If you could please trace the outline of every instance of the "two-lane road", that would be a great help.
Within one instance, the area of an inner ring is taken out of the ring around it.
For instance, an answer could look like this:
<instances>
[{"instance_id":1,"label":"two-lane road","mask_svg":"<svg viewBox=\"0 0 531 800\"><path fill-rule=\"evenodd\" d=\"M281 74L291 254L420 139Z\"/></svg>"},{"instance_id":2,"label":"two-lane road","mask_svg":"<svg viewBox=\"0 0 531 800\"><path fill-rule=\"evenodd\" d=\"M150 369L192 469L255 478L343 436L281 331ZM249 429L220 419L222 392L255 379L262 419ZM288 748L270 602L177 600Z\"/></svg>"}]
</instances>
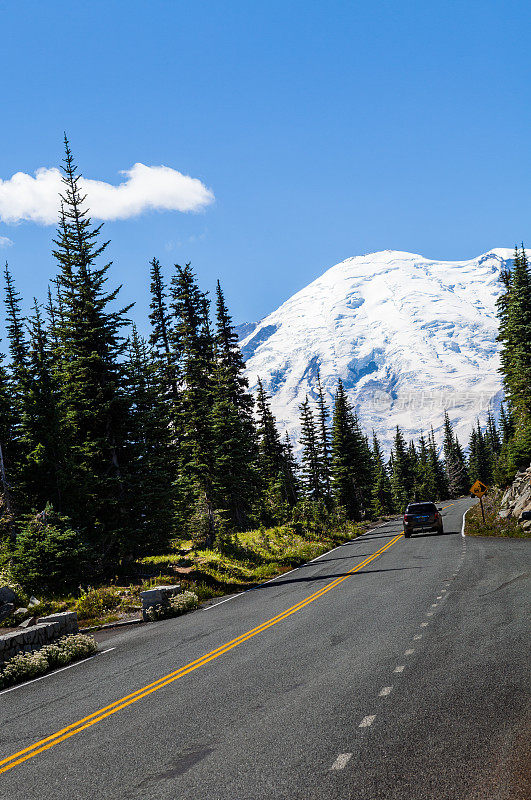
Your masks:
<instances>
[{"instance_id":1,"label":"two-lane road","mask_svg":"<svg viewBox=\"0 0 531 800\"><path fill-rule=\"evenodd\" d=\"M451 800L528 800L524 771L528 640L525 619L529 571L529 541L470 539L461 537L462 514L472 503L467 499L445 504L445 535L418 535L404 541L400 520L393 521L267 584L189 615L118 634L101 647L115 649L34 682L0 694L0 797L4 800L78 800L152 798L159 800L257 800L275 798Z\"/></svg>"}]
</instances>

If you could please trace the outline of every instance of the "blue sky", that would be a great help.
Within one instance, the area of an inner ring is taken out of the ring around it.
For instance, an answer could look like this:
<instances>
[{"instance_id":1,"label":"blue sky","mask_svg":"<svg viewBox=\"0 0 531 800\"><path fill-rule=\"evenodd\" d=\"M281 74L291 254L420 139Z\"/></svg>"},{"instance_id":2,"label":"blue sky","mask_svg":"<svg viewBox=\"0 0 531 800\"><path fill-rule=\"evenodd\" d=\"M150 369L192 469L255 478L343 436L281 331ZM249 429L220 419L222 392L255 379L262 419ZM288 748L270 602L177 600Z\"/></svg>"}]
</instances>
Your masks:
<instances>
[{"instance_id":1,"label":"blue sky","mask_svg":"<svg viewBox=\"0 0 531 800\"><path fill-rule=\"evenodd\" d=\"M143 329L148 300L147 261L156 254L165 265L192 261L203 287L212 290L219 276L236 322L259 319L333 264L349 256L388 248L414 251L433 258L462 259L530 237L530 74L529 41L531 6L523 2L373 2L311 1L228 2L224 0L65 2L0 2L1 72L0 179L57 165L62 157L62 133L66 130L84 176L117 185L136 161L149 166L164 165L201 181L216 197L199 212L151 211L105 224L115 282L124 282L123 299L138 301L133 314ZM54 268L50 253L54 227L24 220L18 224L0 223L0 234L14 243L0 248L0 258L7 258L24 297L43 296Z\"/></svg>"}]
</instances>

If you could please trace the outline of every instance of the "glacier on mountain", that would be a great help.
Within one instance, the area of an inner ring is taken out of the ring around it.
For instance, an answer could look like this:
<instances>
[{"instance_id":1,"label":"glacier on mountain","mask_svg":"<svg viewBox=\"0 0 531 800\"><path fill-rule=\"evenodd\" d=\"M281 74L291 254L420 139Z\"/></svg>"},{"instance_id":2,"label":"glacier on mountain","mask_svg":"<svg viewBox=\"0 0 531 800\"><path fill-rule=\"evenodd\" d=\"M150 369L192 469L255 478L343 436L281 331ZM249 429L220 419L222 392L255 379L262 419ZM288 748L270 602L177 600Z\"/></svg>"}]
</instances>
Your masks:
<instances>
[{"instance_id":1,"label":"glacier on mountain","mask_svg":"<svg viewBox=\"0 0 531 800\"><path fill-rule=\"evenodd\" d=\"M467 261L437 261L407 252L388 250L347 259L331 268L250 329L240 342L250 386L255 391L259 376L271 398L271 406L282 430L288 430L297 451L299 435L299 406L307 395L315 401L319 371L330 409L340 378L367 434L374 429L388 451L397 423L409 439L433 428L440 443L444 410L446 409L464 446L477 417L484 424L489 405L497 417L503 395L497 341L496 300L501 291L500 270L512 263L512 250L499 248Z\"/></svg>"}]
</instances>

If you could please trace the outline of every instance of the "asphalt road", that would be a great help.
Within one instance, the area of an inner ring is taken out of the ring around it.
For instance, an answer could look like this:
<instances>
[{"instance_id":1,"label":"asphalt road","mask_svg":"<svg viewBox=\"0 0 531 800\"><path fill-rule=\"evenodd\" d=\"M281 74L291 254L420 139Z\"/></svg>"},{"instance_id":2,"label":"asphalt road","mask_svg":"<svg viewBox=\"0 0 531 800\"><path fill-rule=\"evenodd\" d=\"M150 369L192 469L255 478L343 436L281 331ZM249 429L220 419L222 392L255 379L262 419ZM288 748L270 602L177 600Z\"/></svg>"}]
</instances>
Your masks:
<instances>
[{"instance_id":1,"label":"asphalt road","mask_svg":"<svg viewBox=\"0 0 531 800\"><path fill-rule=\"evenodd\" d=\"M110 651L0 695L0 797L4 800L80 800L147 798L158 800L235 800L288 799L530 800L524 765L529 740L528 635L529 541L462 538L462 514L472 503L464 498L444 510L445 535L421 534L404 541L398 519L261 587L181 618L126 630L100 645Z\"/></svg>"}]
</instances>

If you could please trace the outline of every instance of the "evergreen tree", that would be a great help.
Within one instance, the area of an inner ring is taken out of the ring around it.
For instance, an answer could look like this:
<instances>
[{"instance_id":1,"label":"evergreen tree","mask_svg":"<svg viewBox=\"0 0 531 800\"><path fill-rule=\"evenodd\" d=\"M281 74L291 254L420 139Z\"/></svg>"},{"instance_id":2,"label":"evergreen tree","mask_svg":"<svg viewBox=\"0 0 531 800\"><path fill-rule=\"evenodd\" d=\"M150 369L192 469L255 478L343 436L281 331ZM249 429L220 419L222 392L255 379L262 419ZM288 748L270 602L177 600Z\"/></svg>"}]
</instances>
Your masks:
<instances>
[{"instance_id":1,"label":"evergreen tree","mask_svg":"<svg viewBox=\"0 0 531 800\"><path fill-rule=\"evenodd\" d=\"M372 494L372 506L371 508L373 516L377 518L392 513L393 509L393 501L391 485L380 444L375 432L373 430L373 445L372 450L374 469L374 480Z\"/></svg>"},{"instance_id":2,"label":"evergreen tree","mask_svg":"<svg viewBox=\"0 0 531 800\"><path fill-rule=\"evenodd\" d=\"M406 446L404 438L399 426L397 426L392 452L392 470L391 483L395 508L398 511L403 511L407 504L414 495L414 486L415 480L414 467L411 463L411 453Z\"/></svg>"},{"instance_id":3,"label":"evergreen tree","mask_svg":"<svg viewBox=\"0 0 531 800\"><path fill-rule=\"evenodd\" d=\"M169 407L159 389L164 382L163 366L156 355L139 335L134 325L125 363L130 410L127 449L127 502L131 534L127 538L127 553L129 557L164 551L170 541L174 529L175 495L174 480L176 465L176 454L171 432Z\"/></svg>"},{"instance_id":4,"label":"evergreen tree","mask_svg":"<svg viewBox=\"0 0 531 800\"><path fill-rule=\"evenodd\" d=\"M300 489L298 475L298 466L294 456L292 443L286 430L283 444L284 456L284 460L283 469L285 477L285 490L286 498L290 506L296 505Z\"/></svg>"},{"instance_id":5,"label":"evergreen tree","mask_svg":"<svg viewBox=\"0 0 531 800\"><path fill-rule=\"evenodd\" d=\"M259 377L258 380L257 407L259 454L258 463L263 485L263 510L268 522L280 521L285 514L287 507L294 505L298 498L298 482L291 444L283 445L269 403L269 398L266 393Z\"/></svg>"},{"instance_id":6,"label":"evergreen tree","mask_svg":"<svg viewBox=\"0 0 531 800\"><path fill-rule=\"evenodd\" d=\"M15 287L7 262L4 269L5 289L6 326L9 348L14 396L15 401L19 404L26 391L27 386L29 353L28 344L25 332L25 319L21 312L21 298Z\"/></svg>"},{"instance_id":7,"label":"evergreen tree","mask_svg":"<svg viewBox=\"0 0 531 800\"><path fill-rule=\"evenodd\" d=\"M487 418L487 425L485 435L485 441L490 453L492 464L496 461L501 451L501 442L492 411L489 407Z\"/></svg>"},{"instance_id":8,"label":"evergreen tree","mask_svg":"<svg viewBox=\"0 0 531 800\"><path fill-rule=\"evenodd\" d=\"M359 503L360 510L360 514L363 518L370 510L372 502L372 492L374 480L374 467L371 450L367 436L362 431L357 415L351 407L349 411L349 416L352 433L353 467L353 476Z\"/></svg>"},{"instance_id":9,"label":"evergreen tree","mask_svg":"<svg viewBox=\"0 0 531 800\"><path fill-rule=\"evenodd\" d=\"M42 511L49 502L58 509L61 505L61 435L58 412L56 387L53 379L51 357L38 300L34 299L33 314L29 320L30 347L28 357L25 394L22 399L20 426L20 435L22 455L19 470L19 486L25 500L24 504L27 510L34 508Z\"/></svg>"},{"instance_id":10,"label":"evergreen tree","mask_svg":"<svg viewBox=\"0 0 531 800\"><path fill-rule=\"evenodd\" d=\"M514 436L514 422L509 411L506 410L505 404L502 403L500 409L501 440L503 447L507 446Z\"/></svg>"},{"instance_id":11,"label":"evergreen tree","mask_svg":"<svg viewBox=\"0 0 531 800\"><path fill-rule=\"evenodd\" d=\"M317 410L317 439L319 451L319 457L321 468L321 482L323 489L324 499L328 502L331 496L330 473L330 447L328 425L329 410L326 405L320 375L318 371L318 387Z\"/></svg>"},{"instance_id":12,"label":"evergreen tree","mask_svg":"<svg viewBox=\"0 0 531 800\"><path fill-rule=\"evenodd\" d=\"M354 465L355 457L353 437L351 409L346 396L342 382L340 379L335 398L332 422L331 447L331 481L332 493L335 503L344 509L349 519L358 519L361 513L359 495L356 489L354 474Z\"/></svg>"},{"instance_id":13,"label":"evergreen tree","mask_svg":"<svg viewBox=\"0 0 531 800\"><path fill-rule=\"evenodd\" d=\"M447 499L449 496L449 489L444 464L442 460L439 456L433 426L431 426L428 442L428 451L430 464L434 479L433 497L439 499Z\"/></svg>"},{"instance_id":14,"label":"evergreen tree","mask_svg":"<svg viewBox=\"0 0 531 800\"><path fill-rule=\"evenodd\" d=\"M499 332L501 367L510 416L514 422L515 428L514 434L500 460L507 466L498 469L498 477L503 473L508 482L518 469L527 466L531 459L531 349L529 344L531 340L531 274L524 246L520 250L516 247L512 271L503 271L501 278L504 289L498 301Z\"/></svg>"},{"instance_id":15,"label":"evergreen tree","mask_svg":"<svg viewBox=\"0 0 531 800\"><path fill-rule=\"evenodd\" d=\"M170 343L172 338L171 323L171 316L168 309L166 289L159 259L153 258L150 264L150 287L151 297L149 318L151 323L152 332L149 338L149 343L161 365L163 365L162 374L163 382L166 386L169 393L174 400L177 398L177 378L174 360Z\"/></svg>"},{"instance_id":16,"label":"evergreen tree","mask_svg":"<svg viewBox=\"0 0 531 800\"><path fill-rule=\"evenodd\" d=\"M446 480L450 497L458 497L463 494L467 494L470 487L470 481L463 452L457 438L454 434L451 422L446 410L444 416L444 432L443 447L446 476Z\"/></svg>"},{"instance_id":17,"label":"evergreen tree","mask_svg":"<svg viewBox=\"0 0 531 800\"><path fill-rule=\"evenodd\" d=\"M218 280L217 289L215 350L216 364L214 374L212 424L214 461L213 480L217 506L228 511L232 523L240 528L249 523L251 511L256 502L260 483L257 471L257 437L252 412L254 401L248 390L248 382L244 374L245 367L229 313Z\"/></svg>"},{"instance_id":18,"label":"evergreen tree","mask_svg":"<svg viewBox=\"0 0 531 800\"><path fill-rule=\"evenodd\" d=\"M323 500L322 467L317 428L314 416L307 395L305 400L299 407L301 414L301 444L302 448L301 463L302 483L307 497L314 501Z\"/></svg>"},{"instance_id":19,"label":"evergreen tree","mask_svg":"<svg viewBox=\"0 0 531 800\"><path fill-rule=\"evenodd\" d=\"M418 454L415 463L415 477L414 500L434 500L438 495L438 490L431 449L430 442L426 440L423 434L420 435L418 446Z\"/></svg>"},{"instance_id":20,"label":"evergreen tree","mask_svg":"<svg viewBox=\"0 0 531 800\"><path fill-rule=\"evenodd\" d=\"M479 480L488 485L492 479L492 463L490 453L478 420L476 426L472 429L469 444L469 472L472 482Z\"/></svg>"},{"instance_id":21,"label":"evergreen tree","mask_svg":"<svg viewBox=\"0 0 531 800\"><path fill-rule=\"evenodd\" d=\"M182 514L187 515L192 507L199 509L194 518L193 525L198 525L197 514L205 518L200 526L204 533L206 546L213 547L217 533L217 528L212 485L213 480L214 446L212 427L213 387L213 341L205 319L207 307L205 296L200 291L190 264L183 266L175 265L175 273L171 282L171 310L172 314L171 345L179 381L179 400L175 414L175 427L179 445L179 486L183 501ZM206 341L209 335L212 340Z\"/></svg>"},{"instance_id":22,"label":"evergreen tree","mask_svg":"<svg viewBox=\"0 0 531 800\"><path fill-rule=\"evenodd\" d=\"M62 443L67 457L63 471L62 509L79 525L83 527L93 551L93 556L100 564L118 557L122 551L123 537L123 488L120 463L123 445L129 427L127 403L124 392L123 355L127 344L120 330L128 323L126 315L130 307L114 309L120 287L107 292L106 286L110 264L97 265L109 242L98 241L102 226L93 227L80 187L80 177L65 135L65 157L63 167L63 205L54 252L59 268L58 284L63 305L63 319L59 332L60 366L59 407Z\"/></svg>"}]
</instances>

